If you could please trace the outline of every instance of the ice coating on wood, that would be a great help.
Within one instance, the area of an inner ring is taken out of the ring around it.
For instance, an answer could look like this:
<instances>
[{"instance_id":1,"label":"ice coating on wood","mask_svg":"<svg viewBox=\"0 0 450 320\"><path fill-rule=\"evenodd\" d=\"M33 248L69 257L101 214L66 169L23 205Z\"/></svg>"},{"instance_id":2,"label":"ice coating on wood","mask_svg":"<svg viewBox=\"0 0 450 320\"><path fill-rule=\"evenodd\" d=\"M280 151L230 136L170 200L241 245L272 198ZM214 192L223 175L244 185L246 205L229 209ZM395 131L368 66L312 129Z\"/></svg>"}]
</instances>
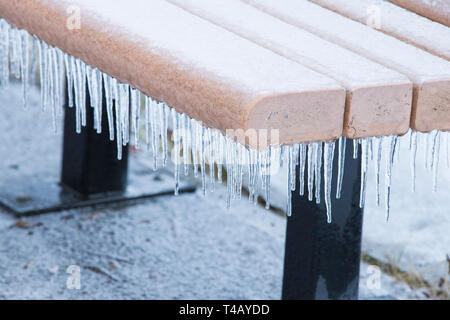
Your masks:
<instances>
[{"instance_id":1,"label":"ice coating on wood","mask_svg":"<svg viewBox=\"0 0 450 320\"><path fill-rule=\"evenodd\" d=\"M346 18L338 14L305 0L285 0L274 2L267 0L242 0L264 11L275 14L283 20L298 26L332 42L336 43L352 51L356 52L390 68L406 75L415 82L422 82L427 79L438 78L448 78L450 74L450 62L449 62L385 34L359 23Z\"/></svg>"},{"instance_id":2,"label":"ice coating on wood","mask_svg":"<svg viewBox=\"0 0 450 320\"><path fill-rule=\"evenodd\" d=\"M347 99L346 114L346 123L344 123L344 134L350 138L367 136L379 134L402 134L409 127L412 90L412 85L406 76L387 68L351 51L294 26L254 8L238 0L223 1L219 0L204 1L200 0L169 0L182 8L276 53L302 64L339 82L348 90L348 96L354 96ZM391 93L385 93L388 87ZM380 104L384 110L380 112Z\"/></svg>"},{"instance_id":3,"label":"ice coating on wood","mask_svg":"<svg viewBox=\"0 0 450 320\"><path fill-rule=\"evenodd\" d=\"M397 38L445 59L450 60L450 29L446 26L428 19L408 10L402 8L384 0L360 0L356 1L340 0L309 0L312 2L357 21Z\"/></svg>"},{"instance_id":4,"label":"ice coating on wood","mask_svg":"<svg viewBox=\"0 0 450 320\"><path fill-rule=\"evenodd\" d=\"M396 72L330 42L326 41L311 33L284 22L252 7L238 0L223 1L219 0L204 1L200 0L169 0L188 11L279 54L301 63L342 83L348 88L357 87L372 84L391 83L408 81L406 77Z\"/></svg>"},{"instance_id":5,"label":"ice coating on wood","mask_svg":"<svg viewBox=\"0 0 450 320\"><path fill-rule=\"evenodd\" d=\"M187 12L165 1L131 0L127 3L106 1L79 1L29 0L15 2L13 11L6 0L0 0L0 15L20 27L26 29L45 41L99 69L123 83L127 83L159 101L164 101L181 112L201 121L207 126L221 129L280 128L280 141L287 144L295 142L322 141L338 138L341 134L346 91L336 81L248 41ZM83 27L75 33L60 25L67 17L66 9L68 5L75 5L81 8ZM48 12L49 19L36 19L42 11ZM271 113L276 105L281 114ZM178 21L163 28L167 21ZM50 29L55 32L50 35L45 31ZM124 60L131 53L130 59Z\"/></svg>"},{"instance_id":6,"label":"ice coating on wood","mask_svg":"<svg viewBox=\"0 0 450 320\"><path fill-rule=\"evenodd\" d=\"M450 62L386 34L373 29L367 26L305 0L284 0L275 2L268 0L242 0L262 10L298 27L306 30L356 53L360 54L380 64L406 75L414 84L414 97L412 107L411 128L421 132L428 132L436 129L445 131L450 130L450 115L442 105L446 106L450 98ZM402 134L406 133L408 128L404 128Z\"/></svg>"}]
</instances>

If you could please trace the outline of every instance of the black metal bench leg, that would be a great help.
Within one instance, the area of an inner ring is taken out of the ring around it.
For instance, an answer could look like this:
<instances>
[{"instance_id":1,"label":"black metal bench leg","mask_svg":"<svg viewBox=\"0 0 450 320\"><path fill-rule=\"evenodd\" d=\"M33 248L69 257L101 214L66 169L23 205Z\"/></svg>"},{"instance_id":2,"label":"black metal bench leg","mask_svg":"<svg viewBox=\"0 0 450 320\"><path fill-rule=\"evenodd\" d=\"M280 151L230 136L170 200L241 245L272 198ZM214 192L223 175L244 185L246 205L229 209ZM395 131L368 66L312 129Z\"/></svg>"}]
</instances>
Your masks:
<instances>
[{"instance_id":1,"label":"black metal bench leg","mask_svg":"<svg viewBox=\"0 0 450 320\"><path fill-rule=\"evenodd\" d=\"M107 193L121 193L125 191L127 182L128 156L128 147L123 147L122 156L121 160L117 160L117 149L116 142L109 139L108 123L105 98L103 98L102 127L102 131L100 135L93 129L94 123L93 109L90 106L89 90L86 90L86 127L82 128L81 133L77 135L75 125L76 107L67 108L68 101L66 96L64 128L62 171L61 184L83 197L90 197Z\"/></svg>"},{"instance_id":2,"label":"black metal bench leg","mask_svg":"<svg viewBox=\"0 0 450 320\"><path fill-rule=\"evenodd\" d=\"M296 190L292 196L292 216L288 218L286 238L284 274L283 280L282 299L358 299L359 276L363 211L359 206L361 156L355 161L352 156L353 150L352 140L347 140L346 157L341 199L335 199L338 164L338 154L337 147L334 159L333 174L332 204L333 220L329 225L326 220L326 210L323 198L320 205L313 202L308 201L307 197L300 197L298 193L298 181Z\"/></svg>"}]
</instances>

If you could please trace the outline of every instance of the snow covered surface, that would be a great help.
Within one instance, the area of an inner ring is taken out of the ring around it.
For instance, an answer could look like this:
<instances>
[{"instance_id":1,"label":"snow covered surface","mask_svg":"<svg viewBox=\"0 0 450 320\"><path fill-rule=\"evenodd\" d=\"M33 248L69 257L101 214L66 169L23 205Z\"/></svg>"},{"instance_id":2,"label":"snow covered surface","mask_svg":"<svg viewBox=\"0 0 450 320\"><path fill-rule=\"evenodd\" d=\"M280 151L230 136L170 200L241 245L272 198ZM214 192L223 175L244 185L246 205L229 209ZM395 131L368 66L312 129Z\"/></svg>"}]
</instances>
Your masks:
<instances>
[{"instance_id":1,"label":"snow covered surface","mask_svg":"<svg viewBox=\"0 0 450 320\"><path fill-rule=\"evenodd\" d=\"M435 56L413 46L359 23L305 0L281 0L276 2L269 0L242 0L252 5L287 22L316 34L323 38L336 43L348 49L361 54L377 62L402 73L408 76L416 83L434 79L450 79L450 62Z\"/></svg>"},{"instance_id":2,"label":"snow covered surface","mask_svg":"<svg viewBox=\"0 0 450 320\"><path fill-rule=\"evenodd\" d=\"M405 76L375 63L370 60L303 30L282 21L256 9L238 0L231 0L227 1L215 0L206 1L200 0L168 0L186 10L275 52L305 65L342 83L349 89L370 85L403 82L408 80Z\"/></svg>"},{"instance_id":3,"label":"snow covered surface","mask_svg":"<svg viewBox=\"0 0 450 320\"><path fill-rule=\"evenodd\" d=\"M17 224L17 220L0 209L0 298L89 299L180 299L279 299L281 292L285 219L257 206L250 205L245 199L236 203L229 212L223 208L223 192L218 191L205 198L197 193L177 197L169 196L141 202L137 204L106 209L93 208L61 212L24 219L25 223ZM0 146L2 176L9 179L38 172L44 175L58 175L61 153L61 135L52 133L50 112L41 113L39 106L39 94L33 87L30 97L30 110L24 111L21 107L21 89L19 84L13 84L0 98L3 111L0 121L0 129L9 136ZM360 299L409 299L417 297L406 285L395 282L394 278L381 274L381 289L369 289L370 274L367 263L361 265ZM81 290L68 290L65 283L70 275L65 271L70 264L81 267ZM384 227L382 217L374 223ZM149 157L146 153L138 157Z\"/></svg>"},{"instance_id":4,"label":"snow covered surface","mask_svg":"<svg viewBox=\"0 0 450 320\"><path fill-rule=\"evenodd\" d=\"M409 11L384 0L360 0L356 1L340 0L310 0L310 1L355 20L373 27L426 50L446 59L450 61L450 28L444 25L440 24Z\"/></svg>"},{"instance_id":5,"label":"snow covered surface","mask_svg":"<svg viewBox=\"0 0 450 320\"><path fill-rule=\"evenodd\" d=\"M450 211L447 200L450 193L450 170L447 164L447 148L445 138L441 139L440 158L437 185L437 191L433 193L433 173L425 168L426 142L425 135L421 135L418 147L416 169L416 192L411 192L411 179L409 141L409 134L402 138L400 146L401 150L393 169L391 205L391 215L388 223L383 222L383 207L376 207L375 198L374 168L369 168L364 221L364 231L363 250L378 259L399 266L402 270L415 274L419 274L426 280L434 284L442 278L448 278L450 250Z\"/></svg>"},{"instance_id":6,"label":"snow covered surface","mask_svg":"<svg viewBox=\"0 0 450 320\"><path fill-rule=\"evenodd\" d=\"M124 3L120 1L100 0L67 0L59 1L59 5L72 5L79 6L83 14L98 21L104 21L112 33L125 34L153 52L161 52L164 56L169 55L179 62L182 66L192 68L200 73L212 74L216 77L229 80L233 86L245 88L251 92L268 93L283 91L287 92L305 89L322 89L326 87L337 87L336 83L330 79L273 53L205 21L163 0L128 0L124 8ZM46 0L52 5L53 0Z\"/></svg>"}]
</instances>

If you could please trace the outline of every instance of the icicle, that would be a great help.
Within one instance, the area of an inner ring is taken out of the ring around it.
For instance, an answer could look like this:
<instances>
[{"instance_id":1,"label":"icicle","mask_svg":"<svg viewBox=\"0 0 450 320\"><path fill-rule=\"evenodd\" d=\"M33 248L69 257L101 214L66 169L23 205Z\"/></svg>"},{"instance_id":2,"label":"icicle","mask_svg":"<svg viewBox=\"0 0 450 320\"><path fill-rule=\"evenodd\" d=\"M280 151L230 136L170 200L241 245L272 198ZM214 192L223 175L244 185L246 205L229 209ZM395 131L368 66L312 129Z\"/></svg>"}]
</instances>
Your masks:
<instances>
[{"instance_id":1,"label":"icicle","mask_svg":"<svg viewBox=\"0 0 450 320\"><path fill-rule=\"evenodd\" d=\"M241 199L242 194L243 176L243 170L245 166L246 162L245 157L245 147L242 145L238 145L238 157L239 161L238 166L237 180L238 178L237 185L237 197L240 201Z\"/></svg>"},{"instance_id":2,"label":"icicle","mask_svg":"<svg viewBox=\"0 0 450 320\"><path fill-rule=\"evenodd\" d=\"M200 165L201 171L202 191L203 195L206 195L206 173L205 162L206 164L205 157L205 129L202 124L198 124L199 135L200 141Z\"/></svg>"},{"instance_id":3,"label":"icicle","mask_svg":"<svg viewBox=\"0 0 450 320\"><path fill-rule=\"evenodd\" d=\"M226 145L225 141L225 137L218 132L217 131L218 137L219 152L218 153L219 161L217 161L218 171L218 175L217 173L218 179L218 181L221 185L223 178L222 180L223 168L223 163L225 152L225 145Z\"/></svg>"},{"instance_id":4,"label":"icicle","mask_svg":"<svg viewBox=\"0 0 450 320\"><path fill-rule=\"evenodd\" d=\"M10 47L9 40L10 26L5 20L1 19L0 22L0 60L1 58L0 64L0 68L1 72L0 77L0 87L3 87L7 85L9 81L9 73L10 75L9 66L9 45Z\"/></svg>"},{"instance_id":5,"label":"icicle","mask_svg":"<svg viewBox=\"0 0 450 320\"><path fill-rule=\"evenodd\" d=\"M397 139L396 154L396 162L399 163L400 161L401 145L401 141L403 140L399 138Z\"/></svg>"},{"instance_id":6,"label":"icicle","mask_svg":"<svg viewBox=\"0 0 450 320\"><path fill-rule=\"evenodd\" d=\"M51 49L51 54L53 62L53 74L52 78L54 82L53 85L53 96L52 107L54 114L55 119L57 115L57 110L59 115L61 114L61 107L63 104L61 98L62 89L62 85L61 72L62 66L60 62L59 49L55 48ZM56 124L55 127L56 129Z\"/></svg>"},{"instance_id":7,"label":"icicle","mask_svg":"<svg viewBox=\"0 0 450 320\"><path fill-rule=\"evenodd\" d=\"M121 120L121 98L119 84L116 79L112 78L111 82L112 92L115 101L114 106L115 116L116 134L117 156L118 160L122 160L122 139L123 135L121 129L122 131Z\"/></svg>"},{"instance_id":8,"label":"icicle","mask_svg":"<svg viewBox=\"0 0 450 320\"><path fill-rule=\"evenodd\" d=\"M89 103L92 109L94 106L94 102L95 98L92 93L93 93L93 84L92 73L92 69L88 64L86 67L87 89L89 93L90 100ZM95 122L94 120L94 124L95 126Z\"/></svg>"},{"instance_id":9,"label":"icicle","mask_svg":"<svg viewBox=\"0 0 450 320\"><path fill-rule=\"evenodd\" d=\"M37 79L36 74L38 69L38 65L39 49L39 44L40 40L33 36L32 38L31 36L31 46L30 65L31 69L30 74L30 84L39 85L39 81Z\"/></svg>"},{"instance_id":10,"label":"icicle","mask_svg":"<svg viewBox=\"0 0 450 320\"><path fill-rule=\"evenodd\" d=\"M78 95L77 105L79 102L80 106L81 124L84 128L86 125L87 120L86 113L86 66L81 60L77 59L76 60L76 68L77 72L78 90L79 90L76 95L77 97Z\"/></svg>"},{"instance_id":11,"label":"icicle","mask_svg":"<svg viewBox=\"0 0 450 320\"><path fill-rule=\"evenodd\" d=\"M382 151L383 137L376 137L372 139L374 139L376 143L376 154L374 167L375 171L375 177L376 183L375 181L376 187L376 203L378 207L380 204L380 176Z\"/></svg>"},{"instance_id":12,"label":"icicle","mask_svg":"<svg viewBox=\"0 0 450 320\"><path fill-rule=\"evenodd\" d=\"M28 94L29 76L29 72L28 68L29 64L29 41L28 34L25 30L20 32L21 36L21 62L20 60L21 66L22 89L23 91L23 104L24 108L27 108Z\"/></svg>"},{"instance_id":13,"label":"icicle","mask_svg":"<svg viewBox=\"0 0 450 320\"><path fill-rule=\"evenodd\" d=\"M298 165L299 149L299 144L294 144L289 150L290 161L291 167L290 171L291 171L290 181L290 185L291 191L295 191L296 187L296 166Z\"/></svg>"},{"instance_id":14,"label":"icicle","mask_svg":"<svg viewBox=\"0 0 450 320\"><path fill-rule=\"evenodd\" d=\"M367 171L369 154L369 150L368 141L372 138L364 138L366 139L362 139L361 148L362 148L361 157L361 177L360 198L360 202L359 204L360 208L363 208L365 204L366 183L367 179Z\"/></svg>"},{"instance_id":15,"label":"icicle","mask_svg":"<svg viewBox=\"0 0 450 320\"><path fill-rule=\"evenodd\" d=\"M39 46L40 58L40 72L41 94L41 104L42 110L46 110L47 90L47 84L48 70L47 55L48 47L46 43L42 42L41 41Z\"/></svg>"},{"instance_id":16,"label":"icicle","mask_svg":"<svg viewBox=\"0 0 450 320\"><path fill-rule=\"evenodd\" d=\"M226 202L227 208L230 208L231 204L232 195L233 175L235 156L233 153L233 145L231 140L227 137L226 140L226 159L227 171L226 169L227 175L227 191Z\"/></svg>"},{"instance_id":17,"label":"icicle","mask_svg":"<svg viewBox=\"0 0 450 320\"><path fill-rule=\"evenodd\" d=\"M437 146L437 141L439 133L439 131L437 130L433 130L429 135L432 145L430 158L431 162L430 169L434 170L435 160L435 154Z\"/></svg>"},{"instance_id":18,"label":"icicle","mask_svg":"<svg viewBox=\"0 0 450 320\"><path fill-rule=\"evenodd\" d=\"M430 143L431 133L426 135L426 150L424 155L425 157L425 168L428 169L429 169L429 153Z\"/></svg>"},{"instance_id":19,"label":"icicle","mask_svg":"<svg viewBox=\"0 0 450 320\"><path fill-rule=\"evenodd\" d=\"M163 161L163 166L166 166L167 162L168 154L168 148L167 137L168 123L169 111L170 113L168 106L164 103L162 103L162 115L163 119L162 124L163 125L162 130L162 146L163 158L162 163ZM187 120L188 126L191 123Z\"/></svg>"},{"instance_id":20,"label":"icicle","mask_svg":"<svg viewBox=\"0 0 450 320\"><path fill-rule=\"evenodd\" d=\"M101 108L101 104L99 107L98 85L97 81L97 77L95 73L95 69L90 68L92 67L86 66L87 81L90 99L90 104L94 111L93 116L94 114L94 119L93 123L94 127L98 134L99 127L101 127L101 119L99 113L99 109Z\"/></svg>"},{"instance_id":21,"label":"icicle","mask_svg":"<svg viewBox=\"0 0 450 320\"><path fill-rule=\"evenodd\" d=\"M412 181L412 192L415 192L416 184L416 167L417 149L417 145L418 141L417 137L417 133L416 131L412 131L411 133L410 144L411 151L410 156L411 156L410 161L410 165Z\"/></svg>"},{"instance_id":22,"label":"icicle","mask_svg":"<svg viewBox=\"0 0 450 320\"><path fill-rule=\"evenodd\" d=\"M254 151L256 152L255 157L255 171L254 176L255 174L255 179L253 193L253 201L254 205L257 205L259 197L260 192L259 189L260 183L259 178L261 174L262 168L262 162L261 164L262 158L262 152L258 151Z\"/></svg>"},{"instance_id":23,"label":"icicle","mask_svg":"<svg viewBox=\"0 0 450 320\"><path fill-rule=\"evenodd\" d=\"M442 132L438 131L437 132L434 145L433 164L433 191L437 193L437 187L438 169L439 165L440 147L440 139L441 133Z\"/></svg>"},{"instance_id":24,"label":"icicle","mask_svg":"<svg viewBox=\"0 0 450 320\"><path fill-rule=\"evenodd\" d=\"M195 120L191 120L191 140L192 146L191 151L192 149L193 165L194 177L198 178L198 166L199 162L198 157L198 146L197 127L197 123ZM228 146L228 142L227 140L227 144ZM227 151L228 153L228 148Z\"/></svg>"},{"instance_id":25,"label":"icicle","mask_svg":"<svg viewBox=\"0 0 450 320\"><path fill-rule=\"evenodd\" d=\"M113 104L113 98L112 81L111 77L105 74L103 74L103 80L105 92L105 96L107 113L108 122L109 134L109 138L112 142L114 139L114 125Z\"/></svg>"},{"instance_id":26,"label":"icicle","mask_svg":"<svg viewBox=\"0 0 450 320\"><path fill-rule=\"evenodd\" d=\"M271 190L271 182L272 160L273 155L275 159L279 159L280 148L274 148L273 146L269 146L266 151L265 161L265 179L264 188L266 201L265 206L266 210L270 209L271 197L270 188Z\"/></svg>"},{"instance_id":27,"label":"icicle","mask_svg":"<svg viewBox=\"0 0 450 320\"><path fill-rule=\"evenodd\" d=\"M190 162L189 158L190 134L190 130L187 129L189 124L187 115L186 114L182 114L181 119L181 130L183 134L183 142L182 140L183 146L183 154L184 170L184 174L186 177L189 173L189 168Z\"/></svg>"},{"instance_id":28,"label":"icicle","mask_svg":"<svg viewBox=\"0 0 450 320\"><path fill-rule=\"evenodd\" d=\"M314 162L317 152L317 143L313 143L308 145L307 165L308 171L308 200L311 201L313 200L313 196L314 176Z\"/></svg>"},{"instance_id":29,"label":"icicle","mask_svg":"<svg viewBox=\"0 0 450 320\"><path fill-rule=\"evenodd\" d=\"M358 151L359 144L359 140L357 139L353 139L353 159L357 159L358 157L359 149Z\"/></svg>"},{"instance_id":30,"label":"icicle","mask_svg":"<svg viewBox=\"0 0 450 320\"><path fill-rule=\"evenodd\" d=\"M374 154L373 139L369 139L368 142L370 156L370 160L373 161L374 159Z\"/></svg>"},{"instance_id":31,"label":"icicle","mask_svg":"<svg viewBox=\"0 0 450 320\"><path fill-rule=\"evenodd\" d=\"M122 146L126 146L128 144L129 140L129 131L130 133L129 126L129 113L130 115L129 109L130 97L129 92L129 88L130 88L128 84L120 84L119 87L120 93L119 91L120 97L120 118L122 137Z\"/></svg>"},{"instance_id":32,"label":"icicle","mask_svg":"<svg viewBox=\"0 0 450 320\"><path fill-rule=\"evenodd\" d=\"M208 143L207 144L208 156L208 160L210 179L210 192L213 192L215 188L215 169L214 156L215 158L214 151L214 145L215 145L213 132L212 130L208 128L206 132L207 134L207 139ZM241 184L240 189L242 189L242 177L241 180ZM244 156L246 155L245 153Z\"/></svg>"},{"instance_id":33,"label":"icicle","mask_svg":"<svg viewBox=\"0 0 450 320\"><path fill-rule=\"evenodd\" d=\"M159 134L159 140L158 140L161 148L158 146L160 153L162 149L162 156L160 157L162 161L162 165L164 166L166 165L165 160L166 149L167 147L165 144L166 140L167 132L164 126L165 110L165 104L161 102L157 104L158 113L157 111L157 119L159 131L158 136ZM179 115L179 127L182 120L182 115ZM183 134L183 140L184 138L184 131L180 133ZM181 135L180 138L181 140ZM184 154L184 149L183 152Z\"/></svg>"},{"instance_id":34,"label":"icicle","mask_svg":"<svg viewBox=\"0 0 450 320\"><path fill-rule=\"evenodd\" d=\"M151 142L151 127L150 110L150 106L151 102L149 97L146 97L145 100L145 116L146 122L145 120L146 128L146 147L147 151L149 151L151 147L150 148Z\"/></svg>"},{"instance_id":35,"label":"icicle","mask_svg":"<svg viewBox=\"0 0 450 320\"><path fill-rule=\"evenodd\" d=\"M332 219L331 196L331 189L332 179L333 165L335 146L335 141L325 143L324 148L324 185L325 199L325 203L327 210L327 223L331 223Z\"/></svg>"},{"instance_id":36,"label":"icicle","mask_svg":"<svg viewBox=\"0 0 450 320\"><path fill-rule=\"evenodd\" d=\"M54 54L54 59L56 67L55 68L55 77L54 75L55 82L55 86L57 94L56 97L56 105L58 109L58 115L61 115L63 111L63 107L65 103L64 98L63 100L64 80L64 58L63 53L60 49L56 48L55 47Z\"/></svg>"},{"instance_id":37,"label":"icicle","mask_svg":"<svg viewBox=\"0 0 450 320\"><path fill-rule=\"evenodd\" d=\"M176 109L171 109L171 113L173 124L173 129L172 134L174 145L174 163L175 191L175 195L179 195L179 190L180 168L180 149L179 128L179 116L175 110Z\"/></svg>"},{"instance_id":38,"label":"icicle","mask_svg":"<svg viewBox=\"0 0 450 320\"><path fill-rule=\"evenodd\" d=\"M83 80L82 62L73 58L72 62L73 64L72 69L72 73L74 77L75 104L76 110L76 132L81 134L81 126L85 126L86 122L86 114L85 105L83 97L83 92L85 88Z\"/></svg>"},{"instance_id":39,"label":"icicle","mask_svg":"<svg viewBox=\"0 0 450 320\"><path fill-rule=\"evenodd\" d=\"M346 137L342 136L340 136L338 144L339 142L338 149L339 147L338 153L339 151L338 167L337 188L336 195L336 199L340 199L341 197L342 184L343 180L345 164L346 146Z\"/></svg>"},{"instance_id":40,"label":"icicle","mask_svg":"<svg viewBox=\"0 0 450 320\"><path fill-rule=\"evenodd\" d=\"M159 134L156 121L157 117L156 112L157 107L156 102L150 99L149 100L149 106L151 131L150 133L152 149L153 161L153 170L155 171L157 170L158 150L159 152L158 136ZM174 112L171 116L177 116L177 114L174 109L175 114ZM177 130L177 126L173 130ZM175 123L173 124L177 123L179 122L173 122ZM178 138L178 134L177 132L177 136Z\"/></svg>"},{"instance_id":41,"label":"icicle","mask_svg":"<svg viewBox=\"0 0 450 320\"><path fill-rule=\"evenodd\" d=\"M323 143L319 141L316 154L315 165L315 196L316 204L320 204L321 198L321 187L322 179L321 175L322 169L322 149Z\"/></svg>"},{"instance_id":42,"label":"icicle","mask_svg":"<svg viewBox=\"0 0 450 320\"><path fill-rule=\"evenodd\" d=\"M287 198L286 213L289 218L292 214L292 191L291 186L293 182L293 178L295 182L295 178L292 173L292 163L294 162L293 157L293 148L289 146L284 146L283 148L285 159L286 168L287 174ZM294 167L295 169L295 164Z\"/></svg>"},{"instance_id":43,"label":"icicle","mask_svg":"<svg viewBox=\"0 0 450 320\"><path fill-rule=\"evenodd\" d=\"M48 64L48 79L47 77L48 82L47 87L48 91L46 95L47 97L47 103L50 103L50 106L52 111L52 115L53 129L56 134L57 129L56 118L56 108L54 99L55 95L55 92L54 79L53 79L55 74L53 70L54 70L53 55L53 48L49 48L47 52L48 56L47 58Z\"/></svg>"},{"instance_id":44,"label":"icicle","mask_svg":"<svg viewBox=\"0 0 450 320\"><path fill-rule=\"evenodd\" d=\"M21 72L20 67L21 47L20 35L20 31L15 28L11 28L9 37L10 43L10 59L11 73L16 77L14 78L19 79L20 77Z\"/></svg>"},{"instance_id":45,"label":"icicle","mask_svg":"<svg viewBox=\"0 0 450 320\"><path fill-rule=\"evenodd\" d=\"M255 191L255 185L257 180L256 171L258 153L256 150L250 149L249 152L249 167L248 171L249 177L249 202L253 202L254 201Z\"/></svg>"},{"instance_id":46,"label":"icicle","mask_svg":"<svg viewBox=\"0 0 450 320\"><path fill-rule=\"evenodd\" d=\"M38 58L38 43L40 42L36 37L32 37L32 45L30 59L31 57L30 65L31 69L30 74L30 84L33 84L38 85L39 83L36 76L38 63L37 56Z\"/></svg>"},{"instance_id":47,"label":"icicle","mask_svg":"<svg viewBox=\"0 0 450 320\"><path fill-rule=\"evenodd\" d=\"M300 152L299 159L299 166L300 170L299 175L299 195L302 196L304 195L305 179L304 181L305 173L306 163L307 145L301 144L300 143L300 147L299 154Z\"/></svg>"},{"instance_id":48,"label":"icicle","mask_svg":"<svg viewBox=\"0 0 450 320\"><path fill-rule=\"evenodd\" d=\"M94 69L94 77L97 79L95 80L97 87L97 92L98 90L97 97L97 121L98 119L97 128L97 133L101 135L102 129L103 109L103 85L102 78L103 78L101 73L98 69Z\"/></svg>"},{"instance_id":49,"label":"icicle","mask_svg":"<svg viewBox=\"0 0 450 320\"><path fill-rule=\"evenodd\" d=\"M387 160L386 169L385 194L386 214L386 218L387 222L389 220L390 212L390 197L391 191L392 169L394 160L395 148L396 148L397 136L390 136L389 139L389 152Z\"/></svg>"},{"instance_id":50,"label":"icicle","mask_svg":"<svg viewBox=\"0 0 450 320\"><path fill-rule=\"evenodd\" d=\"M139 129L140 107L140 93L137 89L131 88L131 113L134 135L134 143L136 148L139 148Z\"/></svg>"}]
</instances>

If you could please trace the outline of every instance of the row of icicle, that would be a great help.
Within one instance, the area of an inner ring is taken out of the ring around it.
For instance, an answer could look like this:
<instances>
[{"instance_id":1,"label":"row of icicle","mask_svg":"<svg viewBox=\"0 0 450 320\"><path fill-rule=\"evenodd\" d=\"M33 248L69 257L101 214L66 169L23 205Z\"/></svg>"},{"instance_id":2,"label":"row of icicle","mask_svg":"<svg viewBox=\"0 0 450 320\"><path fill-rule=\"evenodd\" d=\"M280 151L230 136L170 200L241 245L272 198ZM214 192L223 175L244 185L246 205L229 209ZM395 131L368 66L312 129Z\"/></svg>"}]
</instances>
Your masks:
<instances>
[{"instance_id":1,"label":"row of icicle","mask_svg":"<svg viewBox=\"0 0 450 320\"><path fill-rule=\"evenodd\" d=\"M282 165L287 168L287 198L286 211L289 216L292 210L291 198L298 184L300 196L307 195L310 201L321 202L321 186L323 181L323 191L327 214L327 221L331 222L332 176L336 142L314 142L307 144L295 144L287 146L272 146L263 151L248 148L223 135L220 131L206 127L200 122L167 106L164 102L158 102L126 84L122 83L102 72L28 34L28 32L11 27L5 20L0 19L0 88L8 84L10 74L22 80L24 108L28 108L28 87L35 82L38 66L40 71L41 97L42 109L52 109L53 126L56 131L57 115L61 114L65 99L64 88L66 82L69 107L76 109L76 130L78 134L86 124L86 85L88 89L94 120L94 129L100 134L102 130L102 102L105 97L110 140L116 140L119 160L122 156L122 146L126 146L133 138L136 147L140 146L139 135L140 122L145 122L145 147L153 153L153 170L166 165L169 157L168 132L171 128L173 145L171 157L174 164L175 190L177 195L181 174L188 175L192 166L195 177L201 176L203 194L207 194L207 184L212 192L216 181L222 183L222 166L226 165L227 194L226 203L229 208L233 199L241 199L245 176L247 176L247 186L250 201L256 204L260 194L266 200L266 208L270 207L271 174ZM376 177L376 203L380 206L380 177L383 140L387 140L388 150L385 165L385 196L386 218L389 218L392 169L398 141L396 136L367 138L353 141L353 156L356 160L361 147L361 178L360 207L364 207L368 165L369 159L374 161ZM431 159L426 165L434 171L434 189L436 185L441 132L435 131L428 136L427 151L430 147ZM340 199L344 173L346 138L342 137L337 141L338 168L335 198ZM417 133L412 131L410 140L412 183L415 190L415 160L417 152ZM144 100L145 117L141 120L141 100Z\"/></svg>"}]
</instances>

